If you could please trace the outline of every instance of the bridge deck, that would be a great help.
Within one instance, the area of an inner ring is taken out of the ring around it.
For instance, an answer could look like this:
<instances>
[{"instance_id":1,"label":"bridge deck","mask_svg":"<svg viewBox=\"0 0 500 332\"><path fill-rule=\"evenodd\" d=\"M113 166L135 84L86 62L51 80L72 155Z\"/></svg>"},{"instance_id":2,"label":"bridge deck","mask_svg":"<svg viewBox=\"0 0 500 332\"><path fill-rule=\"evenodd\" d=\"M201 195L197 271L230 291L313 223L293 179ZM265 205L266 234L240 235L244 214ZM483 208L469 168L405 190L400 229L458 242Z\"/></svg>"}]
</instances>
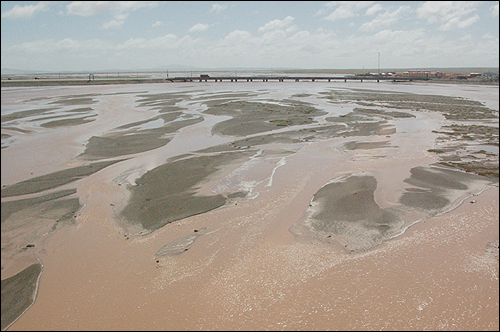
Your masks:
<instances>
[{"instance_id":1,"label":"bridge deck","mask_svg":"<svg viewBox=\"0 0 500 332\"><path fill-rule=\"evenodd\" d=\"M216 76L212 77L181 77L167 78L166 81L177 82L196 82L194 81L202 82L213 81L217 82L228 81L232 82L243 81L251 82L254 81L261 81L265 82L270 81L275 81L284 82L285 80L290 81L290 80L298 82L301 81L342 81L353 80L357 81L370 80L376 80L377 82L381 80L388 81L402 81L425 80L430 80L427 78L395 77L391 76L317 76Z\"/></svg>"}]
</instances>

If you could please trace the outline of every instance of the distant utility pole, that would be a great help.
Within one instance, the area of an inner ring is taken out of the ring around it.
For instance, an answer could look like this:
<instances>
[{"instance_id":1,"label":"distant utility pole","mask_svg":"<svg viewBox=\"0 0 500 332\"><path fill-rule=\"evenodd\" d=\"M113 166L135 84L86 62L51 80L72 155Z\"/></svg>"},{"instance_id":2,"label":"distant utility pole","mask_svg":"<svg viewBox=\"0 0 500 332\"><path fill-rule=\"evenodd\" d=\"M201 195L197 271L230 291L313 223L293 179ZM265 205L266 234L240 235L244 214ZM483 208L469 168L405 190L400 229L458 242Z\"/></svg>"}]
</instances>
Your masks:
<instances>
[{"instance_id":1,"label":"distant utility pole","mask_svg":"<svg viewBox=\"0 0 500 332\"><path fill-rule=\"evenodd\" d=\"M380 76L380 52L378 52L378 73Z\"/></svg>"}]
</instances>

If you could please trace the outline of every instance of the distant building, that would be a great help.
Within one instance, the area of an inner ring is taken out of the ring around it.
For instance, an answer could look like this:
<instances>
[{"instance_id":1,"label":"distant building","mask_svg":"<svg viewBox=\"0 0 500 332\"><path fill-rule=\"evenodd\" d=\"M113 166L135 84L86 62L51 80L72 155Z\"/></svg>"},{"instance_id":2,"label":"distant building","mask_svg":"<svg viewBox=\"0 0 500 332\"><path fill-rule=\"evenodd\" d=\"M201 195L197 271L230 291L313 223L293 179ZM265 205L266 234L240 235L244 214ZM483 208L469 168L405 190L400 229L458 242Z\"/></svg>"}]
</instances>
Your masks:
<instances>
[{"instance_id":1,"label":"distant building","mask_svg":"<svg viewBox=\"0 0 500 332\"><path fill-rule=\"evenodd\" d=\"M407 78L424 79L439 78L445 76L445 73L437 71L421 70L407 70L409 71L401 72L397 72L393 75L396 77Z\"/></svg>"}]
</instances>

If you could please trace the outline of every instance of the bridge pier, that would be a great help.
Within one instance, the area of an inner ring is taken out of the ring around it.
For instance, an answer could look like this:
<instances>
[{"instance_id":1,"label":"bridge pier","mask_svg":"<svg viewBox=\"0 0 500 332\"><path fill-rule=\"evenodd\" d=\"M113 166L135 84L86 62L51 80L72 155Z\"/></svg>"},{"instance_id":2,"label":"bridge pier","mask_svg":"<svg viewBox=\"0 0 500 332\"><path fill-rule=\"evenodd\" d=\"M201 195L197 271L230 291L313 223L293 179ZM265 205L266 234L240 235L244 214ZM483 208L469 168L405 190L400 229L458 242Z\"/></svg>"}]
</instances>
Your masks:
<instances>
[{"instance_id":1,"label":"bridge pier","mask_svg":"<svg viewBox=\"0 0 500 332\"><path fill-rule=\"evenodd\" d=\"M345 82L348 80L344 79L344 83Z\"/></svg>"},{"instance_id":2,"label":"bridge pier","mask_svg":"<svg viewBox=\"0 0 500 332\"><path fill-rule=\"evenodd\" d=\"M299 79L295 79L295 82L299 82Z\"/></svg>"},{"instance_id":3,"label":"bridge pier","mask_svg":"<svg viewBox=\"0 0 500 332\"><path fill-rule=\"evenodd\" d=\"M332 79L328 79L328 82L332 81L330 80Z\"/></svg>"}]
</instances>

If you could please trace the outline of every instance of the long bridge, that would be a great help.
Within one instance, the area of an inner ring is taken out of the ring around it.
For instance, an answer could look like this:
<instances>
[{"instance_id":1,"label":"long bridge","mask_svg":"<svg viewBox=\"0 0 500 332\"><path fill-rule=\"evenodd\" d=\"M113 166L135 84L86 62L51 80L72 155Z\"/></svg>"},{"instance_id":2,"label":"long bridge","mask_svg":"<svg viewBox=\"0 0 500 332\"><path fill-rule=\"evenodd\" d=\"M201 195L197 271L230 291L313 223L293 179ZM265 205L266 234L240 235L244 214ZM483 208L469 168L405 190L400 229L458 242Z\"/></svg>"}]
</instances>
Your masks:
<instances>
[{"instance_id":1,"label":"long bridge","mask_svg":"<svg viewBox=\"0 0 500 332\"><path fill-rule=\"evenodd\" d=\"M90 74L87 79L85 76L74 78L34 77L34 79L27 77L10 79L2 77L1 82L1 87L16 86L33 86L56 85L89 85L136 83L196 82L206 82L210 81L219 82L249 82L258 81L265 82L274 81L281 82L288 81L303 82L308 81L312 82L319 81L325 81L329 82L334 81L378 81L392 81L397 82L419 80L429 80L429 77L413 77L392 75L358 75L336 76L289 76L267 75L245 76L212 76L206 75L194 76L184 76L169 78L152 78L141 78L132 76L115 78L94 78L94 74Z\"/></svg>"},{"instance_id":2,"label":"long bridge","mask_svg":"<svg viewBox=\"0 0 500 332\"><path fill-rule=\"evenodd\" d=\"M389 81L402 81L425 80L430 80L426 77L398 77L383 75L361 75L339 76L217 76L201 75L198 77L181 77L167 78L166 80L170 82L209 82L207 81L221 82L225 81L233 82L244 81L248 82L259 81L265 82L272 81L284 82L285 80L298 82L303 81L309 81L313 82L318 81L325 81L329 82L334 81L358 81L363 82L364 80Z\"/></svg>"}]
</instances>

